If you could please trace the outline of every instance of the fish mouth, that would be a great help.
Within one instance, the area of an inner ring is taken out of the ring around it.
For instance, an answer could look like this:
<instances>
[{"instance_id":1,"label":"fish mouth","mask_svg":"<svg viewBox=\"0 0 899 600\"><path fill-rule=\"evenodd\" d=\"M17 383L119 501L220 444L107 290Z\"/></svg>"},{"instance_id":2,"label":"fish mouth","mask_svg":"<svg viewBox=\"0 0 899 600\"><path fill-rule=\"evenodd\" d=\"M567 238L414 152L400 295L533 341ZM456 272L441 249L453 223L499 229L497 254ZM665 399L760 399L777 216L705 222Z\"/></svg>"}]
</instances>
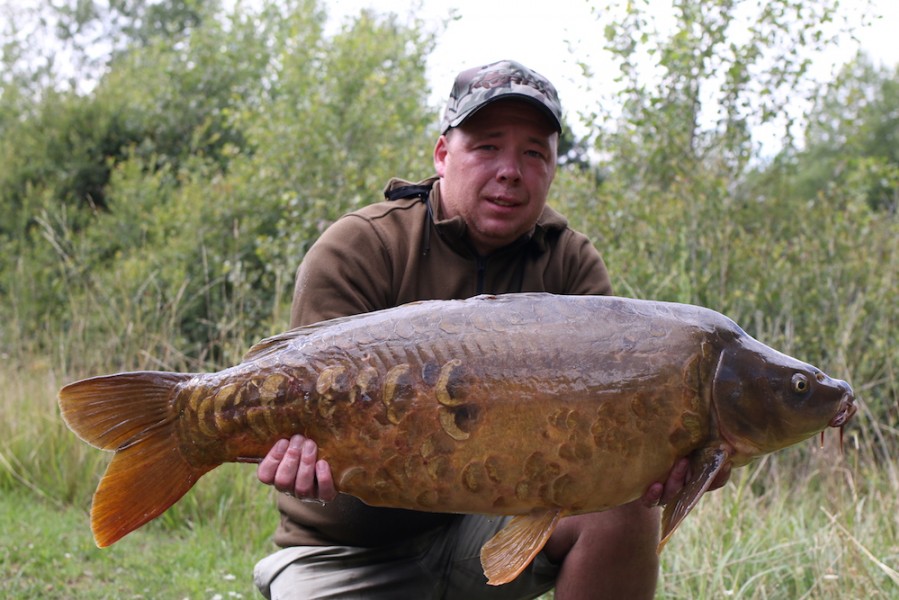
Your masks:
<instances>
[{"instance_id":1,"label":"fish mouth","mask_svg":"<svg viewBox=\"0 0 899 600\"><path fill-rule=\"evenodd\" d=\"M844 394L841 400L839 410L830 422L829 426L834 428L838 427L842 428L852 417L856 413L858 406L854 403L855 397L850 391L849 393Z\"/></svg>"}]
</instances>

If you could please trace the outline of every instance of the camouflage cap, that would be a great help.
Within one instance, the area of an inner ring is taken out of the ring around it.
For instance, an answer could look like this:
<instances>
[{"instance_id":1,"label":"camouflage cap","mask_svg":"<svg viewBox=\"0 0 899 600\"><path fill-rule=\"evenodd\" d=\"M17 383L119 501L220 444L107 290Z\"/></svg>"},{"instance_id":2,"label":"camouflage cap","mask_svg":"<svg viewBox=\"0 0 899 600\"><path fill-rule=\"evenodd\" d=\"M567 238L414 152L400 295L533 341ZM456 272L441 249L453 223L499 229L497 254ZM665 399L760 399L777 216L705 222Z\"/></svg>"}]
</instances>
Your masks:
<instances>
[{"instance_id":1,"label":"camouflage cap","mask_svg":"<svg viewBox=\"0 0 899 600\"><path fill-rule=\"evenodd\" d=\"M515 61L504 60L490 64L465 70L456 77L441 123L441 132L446 133L450 128L457 127L478 110L490 103L501 99L518 98L528 101L544 112L559 133L562 129L561 118L562 110L556 89L545 77Z\"/></svg>"}]
</instances>

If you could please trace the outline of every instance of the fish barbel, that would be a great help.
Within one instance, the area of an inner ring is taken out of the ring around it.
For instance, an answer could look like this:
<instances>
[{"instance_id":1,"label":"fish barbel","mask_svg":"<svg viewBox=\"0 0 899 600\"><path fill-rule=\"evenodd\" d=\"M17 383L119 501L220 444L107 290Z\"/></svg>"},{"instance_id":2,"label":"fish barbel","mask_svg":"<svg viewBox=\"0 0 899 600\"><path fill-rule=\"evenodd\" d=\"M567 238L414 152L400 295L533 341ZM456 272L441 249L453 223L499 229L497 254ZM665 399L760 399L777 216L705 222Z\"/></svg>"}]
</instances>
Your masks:
<instances>
[{"instance_id":1,"label":"fish barbel","mask_svg":"<svg viewBox=\"0 0 899 600\"><path fill-rule=\"evenodd\" d=\"M491 585L512 581L542 548L560 517L608 509L639 498L651 483L664 480L678 458L690 456L692 479L663 513L660 549L725 465L740 466L761 455L785 448L831 427L842 427L856 410L851 386L753 339L722 314L699 306L599 296L560 296L538 293L423 302L298 328L259 342L238 365L215 373L134 372L91 378L66 385L59 393L62 416L73 431L92 446L116 452L94 496L90 522L98 546L107 546L166 511L205 473L227 461L260 461L277 440L299 433L316 441L341 490L371 505L437 512L518 515L482 548L482 563Z\"/></svg>"}]
</instances>

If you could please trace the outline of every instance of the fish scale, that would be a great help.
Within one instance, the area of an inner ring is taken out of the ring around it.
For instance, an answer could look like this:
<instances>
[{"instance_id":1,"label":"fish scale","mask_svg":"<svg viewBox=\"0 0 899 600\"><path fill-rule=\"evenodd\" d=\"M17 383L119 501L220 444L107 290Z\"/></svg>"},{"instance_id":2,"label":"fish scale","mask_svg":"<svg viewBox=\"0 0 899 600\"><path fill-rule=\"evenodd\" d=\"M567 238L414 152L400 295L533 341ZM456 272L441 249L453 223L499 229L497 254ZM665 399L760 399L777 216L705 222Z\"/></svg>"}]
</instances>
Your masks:
<instances>
[{"instance_id":1,"label":"fish scale","mask_svg":"<svg viewBox=\"0 0 899 600\"><path fill-rule=\"evenodd\" d=\"M205 473L226 461L260 461L276 441L298 432L314 440L341 490L371 505L437 512L518 515L481 550L487 581L497 585L513 580L543 546L561 517L606 509L640 498L651 483L664 480L677 459L690 456L692 478L663 514L663 545L720 471L804 440L829 426L842 427L856 410L850 385L754 340L721 313L691 305L607 297L512 294L453 301L427 301L299 328L259 342L236 366L210 374L139 372L97 377L69 384L60 391L61 412L69 427L87 442L116 453L95 493L91 519L97 545L107 546L167 510Z\"/></svg>"}]
</instances>

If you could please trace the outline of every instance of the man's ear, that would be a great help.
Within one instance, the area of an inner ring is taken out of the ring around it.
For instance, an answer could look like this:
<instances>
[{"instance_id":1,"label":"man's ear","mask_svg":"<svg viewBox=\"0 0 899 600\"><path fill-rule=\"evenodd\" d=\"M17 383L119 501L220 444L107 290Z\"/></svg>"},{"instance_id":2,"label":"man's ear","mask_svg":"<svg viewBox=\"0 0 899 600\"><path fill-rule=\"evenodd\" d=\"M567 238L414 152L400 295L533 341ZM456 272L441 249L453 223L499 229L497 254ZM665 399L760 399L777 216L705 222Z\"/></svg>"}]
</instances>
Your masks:
<instances>
[{"instance_id":1,"label":"man's ear","mask_svg":"<svg viewBox=\"0 0 899 600\"><path fill-rule=\"evenodd\" d=\"M435 146L433 156L435 171L439 177L443 177L446 169L446 159L448 151L448 140L445 134L439 137Z\"/></svg>"}]
</instances>

